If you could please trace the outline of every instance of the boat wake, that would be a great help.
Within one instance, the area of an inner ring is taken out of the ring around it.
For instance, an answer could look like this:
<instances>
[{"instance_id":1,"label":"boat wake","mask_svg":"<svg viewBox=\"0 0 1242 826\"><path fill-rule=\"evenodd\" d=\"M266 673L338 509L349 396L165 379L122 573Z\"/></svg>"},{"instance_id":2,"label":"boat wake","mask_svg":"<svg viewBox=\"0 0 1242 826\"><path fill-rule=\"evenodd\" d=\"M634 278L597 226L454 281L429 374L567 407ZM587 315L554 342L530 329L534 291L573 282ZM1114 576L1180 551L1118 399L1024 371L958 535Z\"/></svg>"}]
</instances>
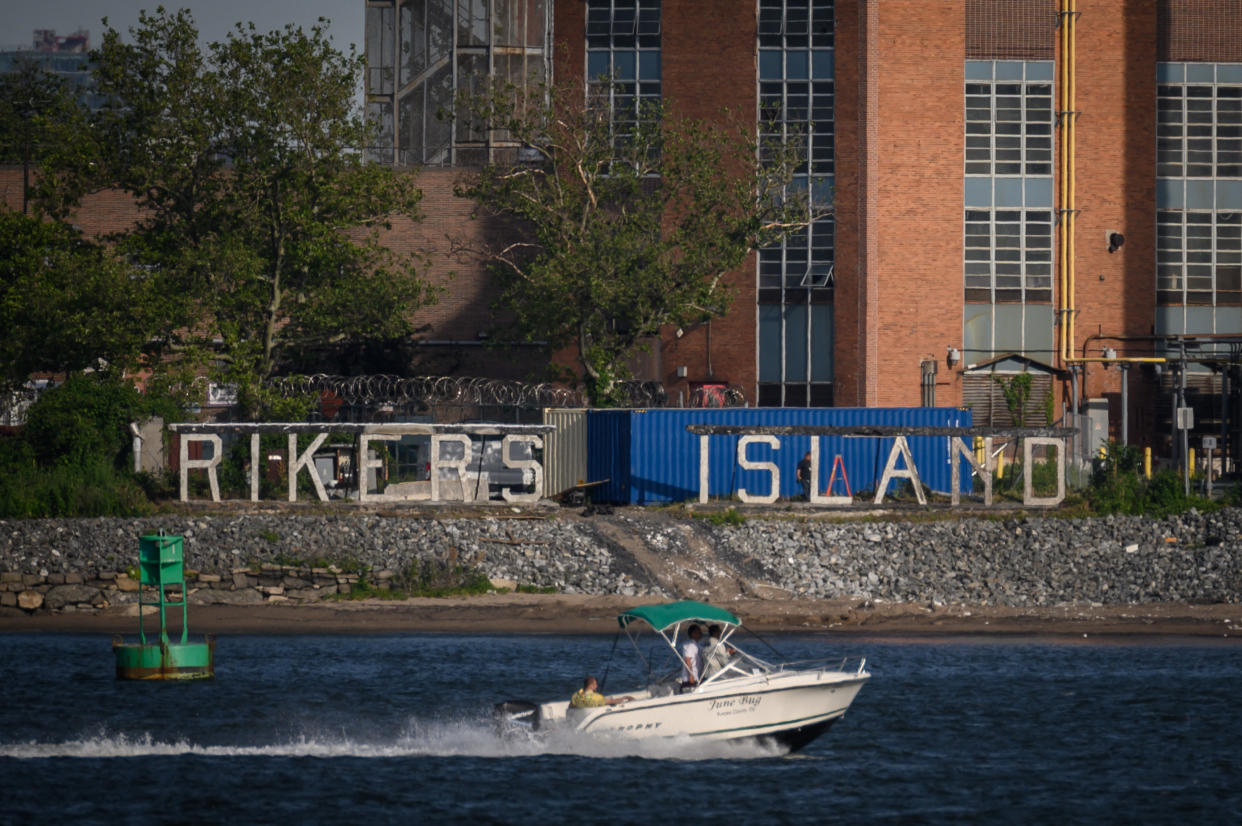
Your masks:
<instances>
[{"instance_id":1,"label":"boat wake","mask_svg":"<svg viewBox=\"0 0 1242 826\"><path fill-rule=\"evenodd\" d=\"M306 733L268 743L248 744L204 744L185 739L158 740L149 733L132 734L99 729L68 741L0 743L0 759L80 758L85 759L134 758L154 756L360 758L447 757L533 757L543 755L576 755L594 758L638 758L679 760L756 759L782 756L783 748L754 741L734 742L705 742L682 737L657 740L601 739L562 731L539 737L501 737L487 720L427 721L411 718L405 731L391 738L356 738L340 732Z\"/></svg>"}]
</instances>

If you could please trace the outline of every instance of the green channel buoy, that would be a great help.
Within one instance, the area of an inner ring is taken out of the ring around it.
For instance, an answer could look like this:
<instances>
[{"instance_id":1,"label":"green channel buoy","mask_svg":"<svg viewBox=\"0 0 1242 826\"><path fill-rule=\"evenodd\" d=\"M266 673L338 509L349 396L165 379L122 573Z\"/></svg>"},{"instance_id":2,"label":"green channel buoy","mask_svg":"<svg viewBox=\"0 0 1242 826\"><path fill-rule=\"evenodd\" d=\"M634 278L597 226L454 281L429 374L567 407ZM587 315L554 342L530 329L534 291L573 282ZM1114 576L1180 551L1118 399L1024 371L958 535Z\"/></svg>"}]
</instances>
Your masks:
<instances>
[{"instance_id":1,"label":"green channel buoy","mask_svg":"<svg viewBox=\"0 0 1242 826\"><path fill-rule=\"evenodd\" d=\"M161 535L141 537L139 541L139 643L125 643L119 636L112 639L117 679L136 680L188 680L213 678L215 637L208 635L203 642L189 642L187 591L184 580L183 537ZM148 642L144 626L144 607L158 605L160 630L158 642ZM166 609L180 607L182 616L180 642L171 642L168 634Z\"/></svg>"}]
</instances>

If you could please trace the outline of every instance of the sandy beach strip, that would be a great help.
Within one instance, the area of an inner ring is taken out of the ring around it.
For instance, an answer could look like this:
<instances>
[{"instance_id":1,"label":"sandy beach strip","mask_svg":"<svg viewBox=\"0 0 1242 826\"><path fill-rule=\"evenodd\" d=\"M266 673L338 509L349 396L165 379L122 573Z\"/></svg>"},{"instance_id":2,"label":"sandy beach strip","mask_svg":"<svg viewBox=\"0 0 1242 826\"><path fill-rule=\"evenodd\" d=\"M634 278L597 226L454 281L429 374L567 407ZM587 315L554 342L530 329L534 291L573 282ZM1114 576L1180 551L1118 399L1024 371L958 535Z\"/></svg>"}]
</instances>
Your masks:
<instances>
[{"instance_id":1,"label":"sandy beach strip","mask_svg":"<svg viewBox=\"0 0 1242 826\"><path fill-rule=\"evenodd\" d=\"M1061 637L1136 636L1182 636L1242 641L1242 605L1169 603L1132 605L1071 605L1031 608L984 606L873 603L856 600L741 599L722 606L738 615L746 626L761 632L832 632L847 635L912 638L963 635ZM643 602L642 598L553 594L494 594L472 597L411 599L403 601L369 600L302 605L203 605L190 608L190 626L193 633L228 634L374 634L414 633L613 634L617 629L616 614ZM20 614L9 611L0 616L0 633L40 632L134 634L138 628L134 605L89 612ZM148 630L158 625L154 617L147 617Z\"/></svg>"}]
</instances>

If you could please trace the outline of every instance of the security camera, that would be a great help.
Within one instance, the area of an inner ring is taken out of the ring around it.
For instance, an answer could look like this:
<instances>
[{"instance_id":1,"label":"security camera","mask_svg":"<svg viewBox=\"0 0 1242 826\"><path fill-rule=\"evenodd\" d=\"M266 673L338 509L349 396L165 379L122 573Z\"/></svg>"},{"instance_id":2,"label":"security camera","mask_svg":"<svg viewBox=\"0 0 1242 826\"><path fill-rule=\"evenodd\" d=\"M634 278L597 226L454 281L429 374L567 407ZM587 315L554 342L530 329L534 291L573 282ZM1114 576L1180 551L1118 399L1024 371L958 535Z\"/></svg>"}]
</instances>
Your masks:
<instances>
[{"instance_id":1,"label":"security camera","mask_svg":"<svg viewBox=\"0 0 1242 826\"><path fill-rule=\"evenodd\" d=\"M1108 244L1107 250L1110 254L1118 250L1124 243L1125 239L1123 234L1114 231L1110 231L1107 236Z\"/></svg>"}]
</instances>

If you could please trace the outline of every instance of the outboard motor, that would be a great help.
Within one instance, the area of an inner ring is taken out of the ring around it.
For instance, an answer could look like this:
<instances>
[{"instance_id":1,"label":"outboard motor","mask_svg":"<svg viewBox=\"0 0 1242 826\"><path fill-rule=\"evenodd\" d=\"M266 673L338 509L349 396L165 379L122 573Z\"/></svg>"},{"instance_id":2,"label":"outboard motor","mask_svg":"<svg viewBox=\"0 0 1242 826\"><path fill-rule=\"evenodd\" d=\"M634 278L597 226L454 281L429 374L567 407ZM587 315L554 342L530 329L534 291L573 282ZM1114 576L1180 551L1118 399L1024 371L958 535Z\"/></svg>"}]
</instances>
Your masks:
<instances>
[{"instance_id":1,"label":"outboard motor","mask_svg":"<svg viewBox=\"0 0 1242 826\"><path fill-rule=\"evenodd\" d=\"M522 700L511 700L495 704L493 711L493 721L500 736L507 736L518 732L522 732L528 735L540 730L541 710L539 704Z\"/></svg>"}]
</instances>

